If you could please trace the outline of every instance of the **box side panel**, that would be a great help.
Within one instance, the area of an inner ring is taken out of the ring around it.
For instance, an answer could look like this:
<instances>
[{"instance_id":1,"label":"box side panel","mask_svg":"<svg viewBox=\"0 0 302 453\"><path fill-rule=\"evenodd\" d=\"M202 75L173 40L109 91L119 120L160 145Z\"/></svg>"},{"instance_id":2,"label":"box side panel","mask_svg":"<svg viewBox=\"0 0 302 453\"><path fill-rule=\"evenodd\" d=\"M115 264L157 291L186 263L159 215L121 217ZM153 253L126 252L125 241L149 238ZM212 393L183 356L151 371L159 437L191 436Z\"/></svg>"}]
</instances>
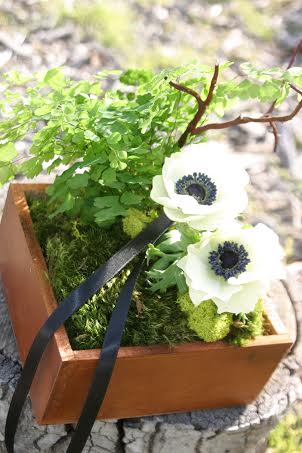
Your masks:
<instances>
[{"instance_id":1,"label":"box side panel","mask_svg":"<svg viewBox=\"0 0 302 453\"><path fill-rule=\"evenodd\" d=\"M222 407L245 404L255 399L260 392L291 343L286 342L282 343L259 345L246 348L235 347L226 345L215 350L207 349L202 349L198 352L177 353L153 355L143 357L123 358L118 359L103 407L98 418L102 419L135 417L145 415L194 410L206 408ZM63 364L42 423L69 423L77 420L81 412L93 375L96 365L96 360L70 361Z\"/></svg>"},{"instance_id":2,"label":"box side panel","mask_svg":"<svg viewBox=\"0 0 302 453\"><path fill-rule=\"evenodd\" d=\"M23 364L34 338L40 327L47 318L48 314L44 301L45 295L41 288L36 273L34 260L28 248L18 211L23 206L16 207L11 189L7 199L0 227L0 268L1 276L4 286L13 329L20 357ZM42 416L61 363L60 355L54 338L48 346L37 372L32 388L31 394L34 412L39 420ZM22 198L18 202L22 204Z\"/></svg>"}]
</instances>

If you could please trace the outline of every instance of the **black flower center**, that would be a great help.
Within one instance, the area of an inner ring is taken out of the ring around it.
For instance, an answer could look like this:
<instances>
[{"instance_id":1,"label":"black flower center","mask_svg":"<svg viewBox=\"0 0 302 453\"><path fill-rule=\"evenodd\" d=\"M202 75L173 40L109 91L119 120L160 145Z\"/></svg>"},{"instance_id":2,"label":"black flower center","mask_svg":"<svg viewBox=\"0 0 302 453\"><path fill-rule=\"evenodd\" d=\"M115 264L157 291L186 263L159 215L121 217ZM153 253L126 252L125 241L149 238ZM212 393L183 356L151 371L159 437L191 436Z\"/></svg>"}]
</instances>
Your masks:
<instances>
[{"instance_id":1,"label":"black flower center","mask_svg":"<svg viewBox=\"0 0 302 453\"><path fill-rule=\"evenodd\" d=\"M239 259L238 255L233 251L231 250L225 250L220 256L220 260L224 269L231 268L232 268L238 263Z\"/></svg>"},{"instance_id":2,"label":"black flower center","mask_svg":"<svg viewBox=\"0 0 302 453\"><path fill-rule=\"evenodd\" d=\"M202 186L196 183L194 183L187 187L187 190L188 194L196 198L200 198L200 199L204 200L206 193L206 192Z\"/></svg>"},{"instance_id":3,"label":"black flower center","mask_svg":"<svg viewBox=\"0 0 302 453\"><path fill-rule=\"evenodd\" d=\"M243 245L240 245L234 242L226 241L218 246L217 250L210 252L209 257L209 263L212 269L216 275L221 276L227 281L230 277L235 277L244 272L250 260L247 252Z\"/></svg>"},{"instance_id":4,"label":"black flower center","mask_svg":"<svg viewBox=\"0 0 302 453\"><path fill-rule=\"evenodd\" d=\"M217 190L215 183L204 173L197 173L195 172L191 175L187 175L178 180L175 185L175 189L177 194L185 195L189 195L195 198L199 204L204 205L212 205L215 200L216 200Z\"/></svg>"}]
</instances>

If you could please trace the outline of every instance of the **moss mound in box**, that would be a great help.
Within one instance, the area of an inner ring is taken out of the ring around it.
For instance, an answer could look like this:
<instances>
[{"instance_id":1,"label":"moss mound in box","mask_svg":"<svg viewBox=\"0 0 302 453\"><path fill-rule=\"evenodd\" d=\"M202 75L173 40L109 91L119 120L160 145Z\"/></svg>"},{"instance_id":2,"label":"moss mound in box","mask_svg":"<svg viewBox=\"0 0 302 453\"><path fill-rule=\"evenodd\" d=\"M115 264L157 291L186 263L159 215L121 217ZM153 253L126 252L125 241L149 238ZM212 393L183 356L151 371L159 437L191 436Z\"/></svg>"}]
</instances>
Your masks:
<instances>
[{"instance_id":1,"label":"moss mound in box","mask_svg":"<svg viewBox=\"0 0 302 453\"><path fill-rule=\"evenodd\" d=\"M122 222L117 223L109 229L102 228L93 223L86 224L78 218L72 219L63 214L54 218L49 217L46 195L31 194L27 196L35 231L43 251L49 270L49 275L57 300L62 300L98 267L104 263L130 239L123 231ZM192 304L189 308L178 300L177 289L171 289L164 294L153 293L149 290L145 272L142 272L138 280L127 320L121 346L129 346L184 343L200 340L200 333L208 330L207 319L196 320L196 312L192 323ZM102 344L108 323L117 298L133 264L125 269L93 297L65 324L72 348L76 350L100 348ZM226 340L242 346L249 339L262 334L262 306L258 305L255 310L246 319L244 323L234 315L230 323L230 315L226 316L224 321L226 325L220 330L225 332ZM213 337L209 338L205 335L205 341L214 341Z\"/></svg>"}]
</instances>

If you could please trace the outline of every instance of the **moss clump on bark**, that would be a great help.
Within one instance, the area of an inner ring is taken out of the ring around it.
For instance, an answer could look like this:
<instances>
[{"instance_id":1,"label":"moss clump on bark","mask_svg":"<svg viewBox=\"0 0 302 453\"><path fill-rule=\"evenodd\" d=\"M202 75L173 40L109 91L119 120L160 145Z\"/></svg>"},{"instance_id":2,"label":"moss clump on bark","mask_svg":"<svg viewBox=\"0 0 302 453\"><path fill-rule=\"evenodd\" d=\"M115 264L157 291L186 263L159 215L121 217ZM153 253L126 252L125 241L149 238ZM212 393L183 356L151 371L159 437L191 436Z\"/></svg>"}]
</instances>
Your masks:
<instances>
[{"instance_id":1,"label":"moss clump on bark","mask_svg":"<svg viewBox=\"0 0 302 453\"><path fill-rule=\"evenodd\" d=\"M211 301L202 304L196 309L187 296L183 297L182 303L177 303L178 294L176 289L170 289L164 294L154 294L149 291L145 272L142 272L138 280L129 312L122 341L123 346L185 343L199 340L210 341L226 338L238 345L244 344L250 338L262 332L262 308L258 307L256 312L248 315L249 322L248 328L238 324L236 317L230 314L217 315L216 305ZM107 229L99 227L95 223L87 224L77 218L72 219L64 214L50 219L47 208L46 195L31 194L27 195L36 234L42 248L49 270L49 275L58 303L62 300L97 268L104 263L129 240L129 231L125 232L121 221ZM133 266L129 265L94 296L69 319L65 326L73 349L91 349L101 347L110 317L121 289ZM205 334L202 326L203 318L211 321L211 326ZM148 223L145 218L142 218L143 223Z\"/></svg>"}]
</instances>

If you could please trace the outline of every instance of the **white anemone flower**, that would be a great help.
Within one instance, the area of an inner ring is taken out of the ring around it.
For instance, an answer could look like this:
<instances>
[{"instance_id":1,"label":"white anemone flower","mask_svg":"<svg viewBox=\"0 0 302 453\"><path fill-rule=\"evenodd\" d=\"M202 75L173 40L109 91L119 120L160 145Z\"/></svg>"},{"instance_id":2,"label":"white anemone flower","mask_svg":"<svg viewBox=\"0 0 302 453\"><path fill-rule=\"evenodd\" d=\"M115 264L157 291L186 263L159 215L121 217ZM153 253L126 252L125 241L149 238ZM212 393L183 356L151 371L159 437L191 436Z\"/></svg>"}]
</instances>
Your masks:
<instances>
[{"instance_id":1,"label":"white anemone flower","mask_svg":"<svg viewBox=\"0 0 302 453\"><path fill-rule=\"evenodd\" d=\"M254 227L243 227L238 223L234 223L233 226L219 231L205 233L200 242L188 246L187 255L179 261L178 266L183 270L189 290L190 297L194 305L198 305L207 299L212 299L216 305L219 313L227 312L236 313L249 313L254 309L258 300L264 296L269 287L271 280L284 277L284 267L282 261L284 254L277 235L269 228L261 223Z\"/></svg>"},{"instance_id":2,"label":"white anemone flower","mask_svg":"<svg viewBox=\"0 0 302 453\"><path fill-rule=\"evenodd\" d=\"M225 147L221 144L214 142L208 142L199 144L188 145L180 151L166 158L162 170L162 175L158 175L153 178L153 185L150 196L153 201L163 205L165 214L173 221L185 223L198 230L213 230L233 220L246 208L248 200L245 188L249 181L248 175L235 156L225 151Z\"/></svg>"}]
</instances>

